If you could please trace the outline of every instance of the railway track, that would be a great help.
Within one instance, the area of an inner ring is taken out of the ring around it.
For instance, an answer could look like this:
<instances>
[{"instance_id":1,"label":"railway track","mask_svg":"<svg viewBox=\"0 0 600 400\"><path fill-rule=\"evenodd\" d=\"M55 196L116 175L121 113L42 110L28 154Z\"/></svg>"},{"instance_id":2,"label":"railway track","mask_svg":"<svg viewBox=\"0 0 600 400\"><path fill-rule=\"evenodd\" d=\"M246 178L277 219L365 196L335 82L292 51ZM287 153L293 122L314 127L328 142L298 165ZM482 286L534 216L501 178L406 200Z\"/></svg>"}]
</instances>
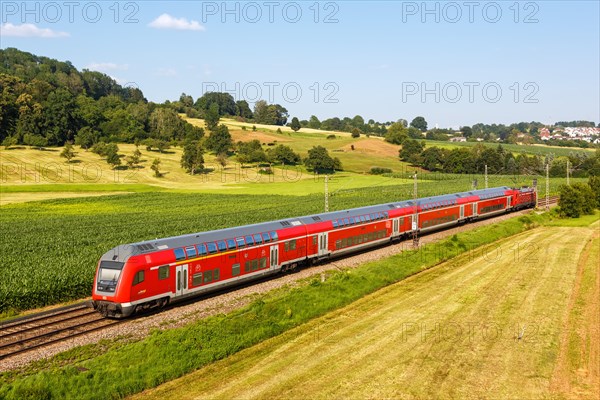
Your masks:
<instances>
[{"instance_id":1,"label":"railway track","mask_svg":"<svg viewBox=\"0 0 600 400\"><path fill-rule=\"evenodd\" d=\"M0 360L35 349L41 348L114 325L123 322L104 318L90 307L88 303L79 303L72 306L65 307L7 322L0 325Z\"/></svg>"},{"instance_id":2,"label":"railway track","mask_svg":"<svg viewBox=\"0 0 600 400\"><path fill-rule=\"evenodd\" d=\"M551 196L548 198L548 202L546 202L546 198L544 197L539 197L538 199L537 208L543 208L547 206L548 205L550 205L558 203L559 197L560 196Z\"/></svg>"}]
</instances>

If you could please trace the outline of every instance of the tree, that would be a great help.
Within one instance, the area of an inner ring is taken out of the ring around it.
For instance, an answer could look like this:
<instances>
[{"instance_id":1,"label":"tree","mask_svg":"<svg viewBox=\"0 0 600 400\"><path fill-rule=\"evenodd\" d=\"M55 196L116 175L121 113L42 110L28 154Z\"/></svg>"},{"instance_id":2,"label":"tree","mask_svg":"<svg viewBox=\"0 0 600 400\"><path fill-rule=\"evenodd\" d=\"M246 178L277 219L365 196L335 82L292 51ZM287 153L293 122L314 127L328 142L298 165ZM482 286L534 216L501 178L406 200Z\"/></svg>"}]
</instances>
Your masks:
<instances>
[{"instance_id":1,"label":"tree","mask_svg":"<svg viewBox=\"0 0 600 400\"><path fill-rule=\"evenodd\" d=\"M228 162L227 156L224 154L222 153L217 155L216 160L222 168L225 168Z\"/></svg>"},{"instance_id":2,"label":"tree","mask_svg":"<svg viewBox=\"0 0 600 400\"><path fill-rule=\"evenodd\" d=\"M590 176L589 181L588 179L588 184L592 190L593 193L595 194L596 204L597 207L600 207L600 176Z\"/></svg>"},{"instance_id":3,"label":"tree","mask_svg":"<svg viewBox=\"0 0 600 400\"><path fill-rule=\"evenodd\" d=\"M126 162L128 166L128 168L132 168L137 167L141 160L141 153L137 147L136 148L131 156L126 157Z\"/></svg>"},{"instance_id":4,"label":"tree","mask_svg":"<svg viewBox=\"0 0 600 400\"><path fill-rule=\"evenodd\" d=\"M66 158L68 163L69 163L74 156L76 154L74 153L72 144L69 142L67 142L63 150L60 154L60 157Z\"/></svg>"},{"instance_id":5,"label":"tree","mask_svg":"<svg viewBox=\"0 0 600 400\"><path fill-rule=\"evenodd\" d=\"M437 147L429 147L422 151L421 156L421 163L422 167L430 171L435 171L442 170L445 160L445 154L443 150Z\"/></svg>"},{"instance_id":6,"label":"tree","mask_svg":"<svg viewBox=\"0 0 600 400\"><path fill-rule=\"evenodd\" d=\"M107 163L113 166L113 169L121 165L121 160L119 155L114 149L109 147L109 149L110 149L106 155L107 159Z\"/></svg>"},{"instance_id":7,"label":"tree","mask_svg":"<svg viewBox=\"0 0 600 400\"><path fill-rule=\"evenodd\" d=\"M418 129L423 132L427 131L427 123L423 116L417 116L411 121L410 126L415 128Z\"/></svg>"},{"instance_id":8,"label":"tree","mask_svg":"<svg viewBox=\"0 0 600 400\"><path fill-rule=\"evenodd\" d=\"M267 156L262 148L260 141L255 139L249 142L238 142L237 147L237 157L238 161L242 164L257 162L262 162L267 161Z\"/></svg>"},{"instance_id":9,"label":"tree","mask_svg":"<svg viewBox=\"0 0 600 400\"><path fill-rule=\"evenodd\" d=\"M304 162L307 168L313 171L318 174L325 173L331 173L337 170L341 170L342 168L341 163L339 159L330 157L327 149L321 146L316 146L308 151L308 156Z\"/></svg>"},{"instance_id":10,"label":"tree","mask_svg":"<svg viewBox=\"0 0 600 400\"><path fill-rule=\"evenodd\" d=\"M559 215L562 217L579 218L583 210L583 206L584 198L583 194L572 186L566 185L561 185L559 189L560 193L559 203Z\"/></svg>"},{"instance_id":11,"label":"tree","mask_svg":"<svg viewBox=\"0 0 600 400\"><path fill-rule=\"evenodd\" d=\"M214 130L215 130L218 125L220 117L219 112L219 107L217 103L212 103L209 108L205 113L205 114L204 118L207 129L212 132Z\"/></svg>"},{"instance_id":12,"label":"tree","mask_svg":"<svg viewBox=\"0 0 600 400\"><path fill-rule=\"evenodd\" d=\"M223 125L220 125L212 131L210 135L206 141L206 147L210 150L217 154L227 153L232 146L233 142L227 126Z\"/></svg>"},{"instance_id":13,"label":"tree","mask_svg":"<svg viewBox=\"0 0 600 400\"><path fill-rule=\"evenodd\" d=\"M594 212L594 210L597 206L596 197L594 192L590 186L586 183L574 183L572 188L580 193L583 200L581 207L581 213L588 215L592 215Z\"/></svg>"},{"instance_id":14,"label":"tree","mask_svg":"<svg viewBox=\"0 0 600 400\"><path fill-rule=\"evenodd\" d=\"M301 129L301 125L297 117L293 117L290 126L293 131L296 132Z\"/></svg>"},{"instance_id":15,"label":"tree","mask_svg":"<svg viewBox=\"0 0 600 400\"><path fill-rule=\"evenodd\" d=\"M321 127L321 123L319 119L314 115L311 115L311 116L308 123L308 127L312 129L320 129Z\"/></svg>"},{"instance_id":16,"label":"tree","mask_svg":"<svg viewBox=\"0 0 600 400\"><path fill-rule=\"evenodd\" d=\"M414 165L418 165L420 162L420 157L419 157L425 146L425 145L417 140L409 139L404 141L402 145L402 149L399 151L400 159L408 162Z\"/></svg>"},{"instance_id":17,"label":"tree","mask_svg":"<svg viewBox=\"0 0 600 400\"><path fill-rule=\"evenodd\" d=\"M283 145L278 145L277 147L268 150L267 153L269 161L276 164L294 165L300 162L301 158L299 154L295 153L291 147Z\"/></svg>"},{"instance_id":18,"label":"tree","mask_svg":"<svg viewBox=\"0 0 600 400\"><path fill-rule=\"evenodd\" d=\"M253 116L252 110L251 110L247 101L245 100L241 100L236 102L236 115L242 118L247 119L251 119Z\"/></svg>"},{"instance_id":19,"label":"tree","mask_svg":"<svg viewBox=\"0 0 600 400\"><path fill-rule=\"evenodd\" d=\"M402 123L394 123L389 127L385 136L385 141L394 144L402 144L408 137L407 129L403 125Z\"/></svg>"},{"instance_id":20,"label":"tree","mask_svg":"<svg viewBox=\"0 0 600 400\"><path fill-rule=\"evenodd\" d=\"M360 129L356 128L353 128L352 130L351 137L354 138L359 138L361 133Z\"/></svg>"},{"instance_id":21,"label":"tree","mask_svg":"<svg viewBox=\"0 0 600 400\"><path fill-rule=\"evenodd\" d=\"M466 126L462 127L461 126L460 130L463 136L468 139L473 135L473 132L471 128L472 127Z\"/></svg>"},{"instance_id":22,"label":"tree","mask_svg":"<svg viewBox=\"0 0 600 400\"><path fill-rule=\"evenodd\" d=\"M152 163L151 167L150 167L153 172L154 170L155 177L161 177L162 175L162 174L159 170L159 168L161 161L159 158L155 158Z\"/></svg>"},{"instance_id":23,"label":"tree","mask_svg":"<svg viewBox=\"0 0 600 400\"><path fill-rule=\"evenodd\" d=\"M204 157L203 159L204 149L199 141L187 141L184 145L183 149L183 153L181 159L181 165L186 171L192 175L202 170L204 166Z\"/></svg>"},{"instance_id":24,"label":"tree","mask_svg":"<svg viewBox=\"0 0 600 400\"><path fill-rule=\"evenodd\" d=\"M79 130L75 138L75 144L78 145L83 149L87 150L93 146L98 140L101 134L87 125Z\"/></svg>"}]
</instances>

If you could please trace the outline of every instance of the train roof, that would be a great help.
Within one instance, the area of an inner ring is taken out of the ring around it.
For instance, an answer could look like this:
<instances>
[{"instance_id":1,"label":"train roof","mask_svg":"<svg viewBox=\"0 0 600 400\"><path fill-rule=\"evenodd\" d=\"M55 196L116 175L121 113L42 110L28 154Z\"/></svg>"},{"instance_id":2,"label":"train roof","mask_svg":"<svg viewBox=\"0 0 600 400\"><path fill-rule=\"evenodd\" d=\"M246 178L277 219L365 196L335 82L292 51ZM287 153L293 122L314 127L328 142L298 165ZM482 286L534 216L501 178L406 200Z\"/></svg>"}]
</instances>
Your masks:
<instances>
[{"instance_id":1,"label":"train roof","mask_svg":"<svg viewBox=\"0 0 600 400\"><path fill-rule=\"evenodd\" d=\"M213 242L261 233L279 231L286 228L330 221L342 218L389 211L391 209L410 207L414 206L414 199L344 210L283 219L279 220L217 230L200 232L164 238L117 246L102 256L101 260L119 261L124 262L131 256L146 253L195 245L207 242ZM453 201L463 197L477 196L482 199L498 197L504 195L506 190L511 190L508 186L435 196L417 199L417 205L422 206L432 203L449 200Z\"/></svg>"}]
</instances>

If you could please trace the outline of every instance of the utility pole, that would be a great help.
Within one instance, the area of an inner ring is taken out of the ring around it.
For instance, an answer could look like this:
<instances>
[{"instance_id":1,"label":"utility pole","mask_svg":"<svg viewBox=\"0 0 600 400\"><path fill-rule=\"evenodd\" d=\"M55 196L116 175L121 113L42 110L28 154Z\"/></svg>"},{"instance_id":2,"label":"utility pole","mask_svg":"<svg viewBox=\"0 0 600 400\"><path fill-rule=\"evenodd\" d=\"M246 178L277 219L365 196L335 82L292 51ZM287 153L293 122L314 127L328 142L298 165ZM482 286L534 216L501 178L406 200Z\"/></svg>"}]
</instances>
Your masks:
<instances>
[{"instance_id":1,"label":"utility pole","mask_svg":"<svg viewBox=\"0 0 600 400\"><path fill-rule=\"evenodd\" d=\"M325 195L324 212L328 212L329 210L329 204L328 200L329 196L328 185L328 175L326 175L325 178L324 197Z\"/></svg>"},{"instance_id":2,"label":"utility pole","mask_svg":"<svg viewBox=\"0 0 600 400\"><path fill-rule=\"evenodd\" d=\"M566 180L567 186L570 186L570 162L567 158L566 171Z\"/></svg>"},{"instance_id":3,"label":"utility pole","mask_svg":"<svg viewBox=\"0 0 600 400\"><path fill-rule=\"evenodd\" d=\"M489 166L485 165L485 179L484 177L485 183L485 189L489 188L488 187L488 167Z\"/></svg>"},{"instance_id":4,"label":"utility pole","mask_svg":"<svg viewBox=\"0 0 600 400\"><path fill-rule=\"evenodd\" d=\"M546 166L546 207L545 207L547 212L549 209L549 192L550 188L549 175L549 163L547 163Z\"/></svg>"},{"instance_id":5,"label":"utility pole","mask_svg":"<svg viewBox=\"0 0 600 400\"><path fill-rule=\"evenodd\" d=\"M418 231L418 206L417 201L418 197L417 190L417 173L415 170L414 177L414 212L412 221L413 245L414 249L419 247L419 239L417 231Z\"/></svg>"}]
</instances>

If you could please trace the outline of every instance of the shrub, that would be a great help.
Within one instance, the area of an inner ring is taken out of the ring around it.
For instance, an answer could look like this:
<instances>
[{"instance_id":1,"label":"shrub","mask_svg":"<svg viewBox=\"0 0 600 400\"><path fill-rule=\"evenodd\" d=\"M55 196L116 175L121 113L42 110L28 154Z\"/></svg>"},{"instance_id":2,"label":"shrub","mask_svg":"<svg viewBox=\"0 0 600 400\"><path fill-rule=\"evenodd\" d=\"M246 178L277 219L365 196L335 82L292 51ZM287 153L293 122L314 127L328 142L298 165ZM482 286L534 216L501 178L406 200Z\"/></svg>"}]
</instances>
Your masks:
<instances>
[{"instance_id":1,"label":"shrub","mask_svg":"<svg viewBox=\"0 0 600 400\"><path fill-rule=\"evenodd\" d=\"M392 169L388 168L380 167L371 167L370 173L374 175L379 175L387 173L391 173L393 172Z\"/></svg>"}]
</instances>

